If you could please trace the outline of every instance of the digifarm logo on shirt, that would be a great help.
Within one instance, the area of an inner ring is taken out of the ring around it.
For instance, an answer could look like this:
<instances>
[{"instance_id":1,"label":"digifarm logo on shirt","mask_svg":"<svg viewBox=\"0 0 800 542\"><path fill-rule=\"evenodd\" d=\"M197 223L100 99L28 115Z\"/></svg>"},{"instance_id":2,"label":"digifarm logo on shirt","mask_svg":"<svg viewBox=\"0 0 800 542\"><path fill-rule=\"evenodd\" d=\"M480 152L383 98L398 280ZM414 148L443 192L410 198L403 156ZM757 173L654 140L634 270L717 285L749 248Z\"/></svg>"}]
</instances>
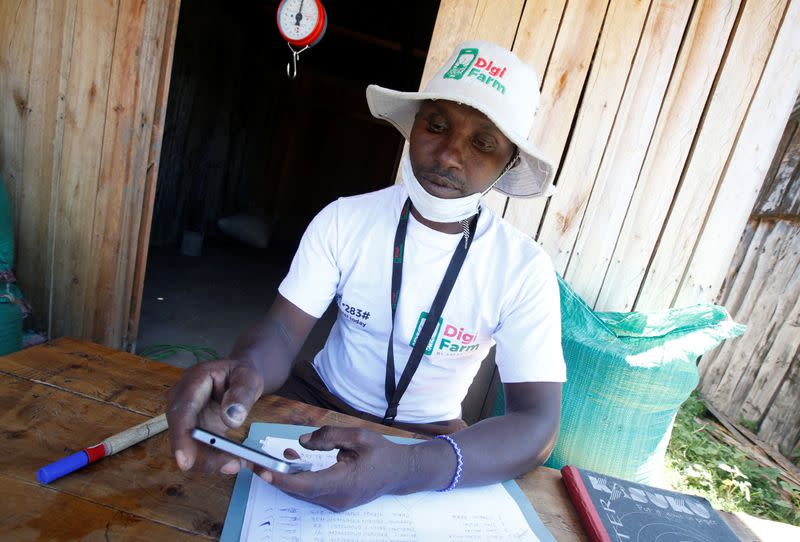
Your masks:
<instances>
[{"instance_id":1,"label":"digifarm logo on shirt","mask_svg":"<svg viewBox=\"0 0 800 542\"><path fill-rule=\"evenodd\" d=\"M464 328L444 323L444 319L440 317L435 330L429 342L425 351L425 355L431 356L435 349L437 354L444 355L451 355L471 352L477 350L480 345L476 342L477 338L477 333L473 333L465 332ZM425 322L428 313L423 311L420 315L409 345L413 348Z\"/></svg>"},{"instance_id":2,"label":"digifarm logo on shirt","mask_svg":"<svg viewBox=\"0 0 800 542\"><path fill-rule=\"evenodd\" d=\"M506 88L501 81L506 73L508 67L495 65L493 61L479 56L479 49L475 48L464 48L458 54L454 63L445 73L442 78L460 80L466 75L467 78L472 78L489 86L496 90L502 94L506 94Z\"/></svg>"}]
</instances>

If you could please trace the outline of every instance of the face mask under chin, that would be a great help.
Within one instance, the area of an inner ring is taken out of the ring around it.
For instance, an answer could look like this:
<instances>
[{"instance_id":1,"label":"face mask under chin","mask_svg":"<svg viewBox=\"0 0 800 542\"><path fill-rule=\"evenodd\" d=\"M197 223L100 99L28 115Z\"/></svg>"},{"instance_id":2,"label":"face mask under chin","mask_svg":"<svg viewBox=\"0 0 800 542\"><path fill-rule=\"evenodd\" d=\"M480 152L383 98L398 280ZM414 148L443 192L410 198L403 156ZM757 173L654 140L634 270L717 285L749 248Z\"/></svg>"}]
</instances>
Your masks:
<instances>
[{"instance_id":1,"label":"face mask under chin","mask_svg":"<svg viewBox=\"0 0 800 542\"><path fill-rule=\"evenodd\" d=\"M478 193L463 197L447 199L435 196L427 192L415 177L409 155L405 154L401 162L402 174L406 188L413 205L423 217L434 222L447 223L458 222L477 214L481 198L485 193Z\"/></svg>"}]
</instances>

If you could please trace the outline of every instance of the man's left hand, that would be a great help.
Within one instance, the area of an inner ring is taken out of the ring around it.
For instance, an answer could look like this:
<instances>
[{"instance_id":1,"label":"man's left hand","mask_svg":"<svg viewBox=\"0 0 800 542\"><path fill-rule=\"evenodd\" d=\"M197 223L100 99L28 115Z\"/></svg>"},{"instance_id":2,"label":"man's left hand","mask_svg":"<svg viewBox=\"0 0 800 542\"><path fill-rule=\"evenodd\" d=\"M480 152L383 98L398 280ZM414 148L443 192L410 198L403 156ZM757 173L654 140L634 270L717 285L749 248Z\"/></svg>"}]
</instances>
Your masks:
<instances>
[{"instance_id":1,"label":"man's left hand","mask_svg":"<svg viewBox=\"0 0 800 542\"><path fill-rule=\"evenodd\" d=\"M260 477L282 491L299 499L315 503L335 512L343 511L371 501L382 495L390 493L402 493L400 485L412 475L412 447L392 443L376 432L366 429L325 426L300 438L300 442L305 448L313 450L329 450L340 448L335 465L321 471L286 474L256 468Z\"/></svg>"}]
</instances>

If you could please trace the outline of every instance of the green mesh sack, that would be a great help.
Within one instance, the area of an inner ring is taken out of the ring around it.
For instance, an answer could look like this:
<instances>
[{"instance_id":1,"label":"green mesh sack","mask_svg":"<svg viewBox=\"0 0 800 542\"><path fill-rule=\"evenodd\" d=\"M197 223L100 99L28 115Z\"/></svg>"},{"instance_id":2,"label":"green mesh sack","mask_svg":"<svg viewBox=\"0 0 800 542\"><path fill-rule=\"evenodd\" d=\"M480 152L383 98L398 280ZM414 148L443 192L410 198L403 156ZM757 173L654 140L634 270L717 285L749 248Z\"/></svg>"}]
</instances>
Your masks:
<instances>
[{"instance_id":1,"label":"green mesh sack","mask_svg":"<svg viewBox=\"0 0 800 542\"><path fill-rule=\"evenodd\" d=\"M629 313L595 312L558 276L561 298L562 324L562 343L567 369L567 381L564 385L560 432L553 452L545 466L559 469L567 464L642 483L661 484L664 457L677 410L699 382L697 358L726 339L741 335L746 327L732 321L723 307L705 304L651 313ZM499 397L495 408L502 408L504 401Z\"/></svg>"},{"instance_id":2,"label":"green mesh sack","mask_svg":"<svg viewBox=\"0 0 800 542\"><path fill-rule=\"evenodd\" d=\"M9 283L0 283L0 355L8 354L20 350L22 345L22 323L25 313L25 303L22 294L15 284Z\"/></svg>"},{"instance_id":3,"label":"green mesh sack","mask_svg":"<svg viewBox=\"0 0 800 542\"><path fill-rule=\"evenodd\" d=\"M12 269L14 261L14 234L12 208L10 198L2 175L0 175L0 271L4 271Z\"/></svg>"}]
</instances>

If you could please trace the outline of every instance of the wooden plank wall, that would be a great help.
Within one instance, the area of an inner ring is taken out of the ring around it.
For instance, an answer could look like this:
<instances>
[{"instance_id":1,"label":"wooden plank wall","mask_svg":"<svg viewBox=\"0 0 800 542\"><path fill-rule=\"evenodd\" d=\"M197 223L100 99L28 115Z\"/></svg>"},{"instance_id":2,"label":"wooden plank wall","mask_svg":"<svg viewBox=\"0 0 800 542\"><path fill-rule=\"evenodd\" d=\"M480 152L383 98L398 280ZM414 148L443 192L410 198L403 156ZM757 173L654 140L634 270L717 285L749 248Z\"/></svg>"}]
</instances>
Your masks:
<instances>
[{"instance_id":1,"label":"wooden plank wall","mask_svg":"<svg viewBox=\"0 0 800 542\"><path fill-rule=\"evenodd\" d=\"M493 194L487 199L490 206L545 247L557 270L597 310L654 310L720 300L719 293L800 86L799 0L530 0L508 4L490 0L444 1L441 5L421 87L462 39L487 39L509 46L536 70L540 78L542 101L530 139L550 155L558 167L556 178L557 194L547 200L515 200ZM779 369L770 380L776 404L792 405L797 398L798 362L791 373ZM497 376L484 366L468 397L481 394L483 416L491 410ZM779 416L775 406L763 417L762 436L800 427L800 420ZM786 334L797 329L797 307L793 318L789 315L780 348L791 350ZM762 225L761 238L770 235L787 251L788 239ZM789 284L796 273L786 261L779 284ZM751 326L749 313L740 312L739 320ZM716 383L721 373L704 377L704 382ZM725 350L716 355L721 364L727 359ZM784 448L795 443L796 436L787 438ZM745 345L744 338L725 346ZM786 297L797 300L797 290Z\"/></svg>"},{"instance_id":2,"label":"wooden plank wall","mask_svg":"<svg viewBox=\"0 0 800 542\"><path fill-rule=\"evenodd\" d=\"M787 125L757 202L749 219L729 270L721 299L736 319L747 322L748 328L741 339L725 344L721 349L703 357L701 388L705 398L733 421L756 425L760 439L776 446L788 456L800 446L800 361L800 101L798 105Z\"/></svg>"},{"instance_id":3,"label":"wooden plank wall","mask_svg":"<svg viewBox=\"0 0 800 542\"><path fill-rule=\"evenodd\" d=\"M444 0L440 6L422 86L462 39L487 39L508 46L538 71L543 99L530 139L547 151L557 165L557 194L547 200L518 200L492 195L488 203L516 226L539 241L552 258L556 268L588 303L599 310L653 310L715 300L800 86L798 23L800 0L587 0L579 3L562 0L531 0L516 2Z\"/></svg>"},{"instance_id":4,"label":"wooden plank wall","mask_svg":"<svg viewBox=\"0 0 800 542\"><path fill-rule=\"evenodd\" d=\"M145 197L155 178L163 114L179 1L103 0L0 0L0 167L13 198L17 225L17 275L21 288L32 303L37 323L47 329L50 336L73 335L120 347L130 317L135 265L146 257L139 235L143 218L148 223L152 201Z\"/></svg>"},{"instance_id":5,"label":"wooden plank wall","mask_svg":"<svg viewBox=\"0 0 800 542\"><path fill-rule=\"evenodd\" d=\"M510 200L493 194L489 204L546 248L560 273L596 308L605 310L656 309L716 299L800 84L798 25L800 0L512 0L442 0L422 84L461 40L480 37L509 46L539 72L543 97L532 139L556 161L558 194L548 200ZM135 324L137 279L145 254L158 152L178 2L119 0L0 0L0 167L14 200L18 230L18 276L39 317L53 336L71 334L120 347L126 328Z\"/></svg>"}]
</instances>

